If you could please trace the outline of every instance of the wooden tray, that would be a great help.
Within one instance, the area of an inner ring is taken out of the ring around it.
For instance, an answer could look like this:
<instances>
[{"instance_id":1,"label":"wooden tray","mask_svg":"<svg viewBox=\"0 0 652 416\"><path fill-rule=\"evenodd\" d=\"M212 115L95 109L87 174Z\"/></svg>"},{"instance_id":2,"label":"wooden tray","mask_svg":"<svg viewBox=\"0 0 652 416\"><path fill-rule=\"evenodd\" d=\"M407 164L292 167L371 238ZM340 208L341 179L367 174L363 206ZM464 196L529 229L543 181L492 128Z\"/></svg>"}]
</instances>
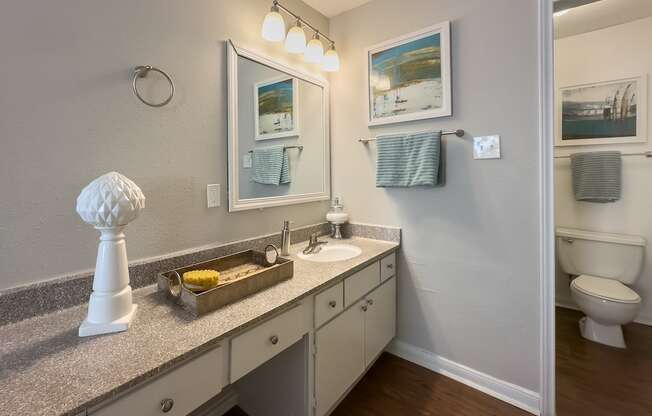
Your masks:
<instances>
[{"instance_id":1,"label":"wooden tray","mask_svg":"<svg viewBox=\"0 0 652 416\"><path fill-rule=\"evenodd\" d=\"M265 266L264 253L252 250L248 250L231 255L214 259L165 272L159 273L157 277L158 289L167 293L168 297L196 316L215 310L244 298L290 278L293 276L293 260L278 257L277 263L271 266ZM200 269L212 269L220 272L220 283L214 288L197 293L187 287L182 281L183 272Z\"/></svg>"}]
</instances>

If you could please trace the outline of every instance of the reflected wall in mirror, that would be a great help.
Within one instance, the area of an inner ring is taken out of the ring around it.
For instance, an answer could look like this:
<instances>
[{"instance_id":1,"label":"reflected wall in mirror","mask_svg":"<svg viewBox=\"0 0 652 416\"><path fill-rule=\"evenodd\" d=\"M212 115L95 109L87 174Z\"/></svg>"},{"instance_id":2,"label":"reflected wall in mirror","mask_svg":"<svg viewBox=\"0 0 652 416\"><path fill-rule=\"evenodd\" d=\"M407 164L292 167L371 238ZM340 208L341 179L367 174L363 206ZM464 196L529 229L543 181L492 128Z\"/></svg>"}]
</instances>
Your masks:
<instances>
[{"instance_id":1,"label":"reflected wall in mirror","mask_svg":"<svg viewBox=\"0 0 652 416\"><path fill-rule=\"evenodd\" d=\"M268 58L242 48L229 41L227 45L228 55L229 133L229 210L234 211L330 199L330 154L328 106L328 86L326 81L287 67Z\"/></svg>"}]
</instances>

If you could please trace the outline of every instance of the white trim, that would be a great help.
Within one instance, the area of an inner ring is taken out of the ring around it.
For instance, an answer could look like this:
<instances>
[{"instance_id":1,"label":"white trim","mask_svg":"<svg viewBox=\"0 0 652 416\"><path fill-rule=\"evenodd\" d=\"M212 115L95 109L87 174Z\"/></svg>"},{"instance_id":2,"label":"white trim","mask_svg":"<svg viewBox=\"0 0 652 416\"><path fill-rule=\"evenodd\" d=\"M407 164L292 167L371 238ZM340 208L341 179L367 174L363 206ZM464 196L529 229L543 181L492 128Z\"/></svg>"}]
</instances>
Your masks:
<instances>
[{"instance_id":1,"label":"white trim","mask_svg":"<svg viewBox=\"0 0 652 416\"><path fill-rule=\"evenodd\" d=\"M440 23L376 44L366 49L366 55L367 69L366 80L368 115L368 126L374 126L434 118L443 117L452 115L452 97L450 31L450 21L445 21ZM441 70L442 92L442 107L437 109L420 111L410 114L382 117L374 117L372 113L373 101L370 82L372 69L371 62L371 57L372 53L383 51L436 33L440 33L440 54Z\"/></svg>"},{"instance_id":2,"label":"white trim","mask_svg":"<svg viewBox=\"0 0 652 416\"><path fill-rule=\"evenodd\" d=\"M553 0L538 0L538 44L539 148L539 198L540 202L539 213L539 305L540 309L539 330L539 392L540 402L537 407L543 416L554 416L556 412L555 368L556 364L555 353L555 234L554 201L554 75Z\"/></svg>"},{"instance_id":3,"label":"white trim","mask_svg":"<svg viewBox=\"0 0 652 416\"><path fill-rule=\"evenodd\" d=\"M539 415L539 395L535 392L494 377L435 354L399 340L395 340L388 346L387 351L395 355L476 389L500 400L508 403L535 415Z\"/></svg>"},{"instance_id":4,"label":"white trim","mask_svg":"<svg viewBox=\"0 0 652 416\"><path fill-rule=\"evenodd\" d=\"M329 200L331 195L330 170L330 101L328 81L280 63L265 55L240 47L229 39L226 43L227 62L228 132L228 207L230 212L289 205L325 200ZM237 137L238 133L238 107L237 76L238 56L242 56L315 85L323 89L322 102L324 125L324 171L322 188L319 192L270 197L241 199L239 193L238 163L239 164Z\"/></svg>"}]
</instances>

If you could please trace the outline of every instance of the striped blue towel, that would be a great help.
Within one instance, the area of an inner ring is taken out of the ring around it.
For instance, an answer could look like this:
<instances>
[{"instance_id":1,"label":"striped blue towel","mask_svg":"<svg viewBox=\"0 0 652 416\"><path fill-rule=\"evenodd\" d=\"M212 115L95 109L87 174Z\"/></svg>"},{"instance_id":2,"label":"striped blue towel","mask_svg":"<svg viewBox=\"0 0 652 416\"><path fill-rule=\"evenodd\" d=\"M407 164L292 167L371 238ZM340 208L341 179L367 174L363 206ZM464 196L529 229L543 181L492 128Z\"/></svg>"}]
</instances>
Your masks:
<instances>
[{"instance_id":1,"label":"striped blue towel","mask_svg":"<svg viewBox=\"0 0 652 416\"><path fill-rule=\"evenodd\" d=\"M290 184L289 165L289 158L284 146L280 145L278 146L264 147L253 149L253 163L252 181L262 184L273 185Z\"/></svg>"},{"instance_id":2,"label":"striped blue towel","mask_svg":"<svg viewBox=\"0 0 652 416\"><path fill-rule=\"evenodd\" d=\"M571 155L571 166L574 196L577 201L595 202L602 203L613 202L619 200L621 196L621 153L618 151L602 151L596 152L575 153Z\"/></svg>"},{"instance_id":3,"label":"striped blue towel","mask_svg":"<svg viewBox=\"0 0 652 416\"><path fill-rule=\"evenodd\" d=\"M425 133L385 135L377 138L377 162L376 187L398 187L431 186L443 185L442 172L441 132L423 132Z\"/></svg>"}]
</instances>

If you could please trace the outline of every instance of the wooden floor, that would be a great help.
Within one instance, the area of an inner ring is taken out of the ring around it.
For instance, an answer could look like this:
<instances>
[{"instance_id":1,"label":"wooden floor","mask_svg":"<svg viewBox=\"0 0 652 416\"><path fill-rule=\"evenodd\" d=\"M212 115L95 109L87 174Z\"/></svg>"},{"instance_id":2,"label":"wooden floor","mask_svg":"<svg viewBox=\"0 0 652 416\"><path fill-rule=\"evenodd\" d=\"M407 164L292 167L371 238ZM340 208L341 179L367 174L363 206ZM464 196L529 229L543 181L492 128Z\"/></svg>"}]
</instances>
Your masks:
<instances>
[{"instance_id":1,"label":"wooden floor","mask_svg":"<svg viewBox=\"0 0 652 416\"><path fill-rule=\"evenodd\" d=\"M530 414L460 383L390 354L384 353L363 378L331 415L336 416L479 416L524 416Z\"/></svg>"},{"instance_id":2,"label":"wooden floor","mask_svg":"<svg viewBox=\"0 0 652 416\"><path fill-rule=\"evenodd\" d=\"M639 324L629 324L624 327L624 334L628 348L623 350L598 344L584 339L579 332L578 321L583 316L582 312L557 307L556 315L557 394L557 416L575 416L579 415L602 416L652 416L652 327Z\"/></svg>"}]
</instances>

